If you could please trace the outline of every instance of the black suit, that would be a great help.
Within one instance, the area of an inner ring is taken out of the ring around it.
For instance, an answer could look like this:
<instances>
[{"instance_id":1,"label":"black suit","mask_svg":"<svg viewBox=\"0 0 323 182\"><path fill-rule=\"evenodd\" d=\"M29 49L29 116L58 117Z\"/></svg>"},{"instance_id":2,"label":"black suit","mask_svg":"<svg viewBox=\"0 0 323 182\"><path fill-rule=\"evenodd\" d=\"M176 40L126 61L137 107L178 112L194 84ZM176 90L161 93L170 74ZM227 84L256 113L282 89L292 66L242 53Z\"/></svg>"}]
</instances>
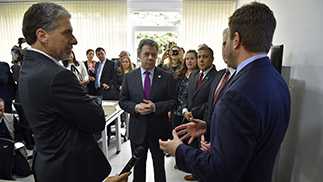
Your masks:
<instances>
[{"instance_id":1,"label":"black suit","mask_svg":"<svg viewBox=\"0 0 323 182\"><path fill-rule=\"evenodd\" d=\"M93 133L103 130L105 125L104 113L101 107L88 97L77 79L72 72L63 68L54 61L42 54L31 50L27 50L25 55L19 80L19 94L21 97L21 103L34 134L35 144L35 152L33 166L35 173L36 180L41 182L72 181L78 182L82 181L86 182L91 181L101 181L111 172L111 167L93 137Z\"/></svg>"},{"instance_id":2,"label":"black suit","mask_svg":"<svg viewBox=\"0 0 323 182\"><path fill-rule=\"evenodd\" d=\"M120 89L120 84L119 86L118 81L117 74L115 68L115 63L107 59L106 58L105 64L104 64L100 78L100 88L98 88L97 93L97 95L101 95L104 100L117 100L119 99ZM102 85L103 83L107 84L110 88L106 90L103 89ZM95 72L96 76L98 73L99 63L96 64Z\"/></svg>"},{"instance_id":3,"label":"black suit","mask_svg":"<svg viewBox=\"0 0 323 182\"><path fill-rule=\"evenodd\" d=\"M12 101L15 97L16 93L16 85L14 81L12 73L10 72L10 68L7 62L0 62L0 98L2 98L4 100L5 104L5 112L11 113L12 111Z\"/></svg>"},{"instance_id":4,"label":"black suit","mask_svg":"<svg viewBox=\"0 0 323 182\"><path fill-rule=\"evenodd\" d=\"M153 74L152 85L150 93L150 100L156 105L156 111L147 115L141 115L135 112L135 105L141 103L144 99L141 69L139 68L125 75L122 87L120 101L119 103L121 108L130 114L129 129L129 135L133 153L136 146L142 146L146 149L145 156L141 158L135 166L134 175L134 181L145 181L145 175L147 152L148 148L150 149L153 160L155 181L166 181L165 177L164 160L164 155L159 146L158 139L165 139L169 138L171 134L170 129L171 125L167 113L172 110L176 103L175 82L171 74L164 71L156 67Z\"/></svg>"},{"instance_id":5,"label":"black suit","mask_svg":"<svg viewBox=\"0 0 323 182\"><path fill-rule=\"evenodd\" d=\"M208 128L207 126L207 131L205 135L207 141L209 140L210 122L212 118L212 115L214 107L214 103L213 96L214 98L214 93L222 77L226 71L226 69L222 69L217 72L213 81L211 84L210 90L208 98L208 102L206 111L203 120L207 122Z\"/></svg>"},{"instance_id":6,"label":"black suit","mask_svg":"<svg viewBox=\"0 0 323 182\"><path fill-rule=\"evenodd\" d=\"M190 80L188 86L188 94L187 99L185 103L186 107L192 114L194 118L202 119L205 117L207 106L208 100L211 84L213 81L217 73L217 71L214 66L213 66L211 70L205 76L200 87L197 88L197 83L199 79L200 74L198 70L194 71L190 77Z\"/></svg>"}]
</instances>

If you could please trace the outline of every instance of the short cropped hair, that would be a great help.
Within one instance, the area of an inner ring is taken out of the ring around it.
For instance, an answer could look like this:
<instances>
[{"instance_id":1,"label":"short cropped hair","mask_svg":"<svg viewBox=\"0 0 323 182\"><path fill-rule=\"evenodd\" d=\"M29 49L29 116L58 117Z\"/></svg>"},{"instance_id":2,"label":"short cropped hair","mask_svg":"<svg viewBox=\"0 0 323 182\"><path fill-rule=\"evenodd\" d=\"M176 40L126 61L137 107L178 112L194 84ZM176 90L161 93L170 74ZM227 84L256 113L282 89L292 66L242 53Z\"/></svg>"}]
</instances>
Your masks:
<instances>
[{"instance_id":1,"label":"short cropped hair","mask_svg":"<svg viewBox=\"0 0 323 182\"><path fill-rule=\"evenodd\" d=\"M47 3L40 3L34 4L25 12L23 20L23 24L22 31L27 43L31 45L35 43L37 39L36 34L36 29L41 28L49 32L53 30L57 27L58 20L62 17L71 17L70 13L63 7L54 3L50 3L46 2Z\"/></svg>"},{"instance_id":2,"label":"short cropped hair","mask_svg":"<svg viewBox=\"0 0 323 182\"><path fill-rule=\"evenodd\" d=\"M264 4L256 2L251 3L243 6L235 11L231 17L229 18L230 38L233 39L235 32L239 33L242 44L246 50L253 52L268 52L272 44L273 35L276 27L276 20L272 12L269 7Z\"/></svg>"},{"instance_id":3,"label":"short cropped hair","mask_svg":"<svg viewBox=\"0 0 323 182\"><path fill-rule=\"evenodd\" d=\"M106 53L104 49L105 48L99 47L97 49L96 47L95 53L97 53L101 51L104 51L102 52Z\"/></svg>"},{"instance_id":4,"label":"short cropped hair","mask_svg":"<svg viewBox=\"0 0 323 182\"><path fill-rule=\"evenodd\" d=\"M198 51L203 50L208 50L210 55L211 59L214 59L214 53L212 49L207 45L206 44L202 44L198 47Z\"/></svg>"},{"instance_id":5,"label":"short cropped hair","mask_svg":"<svg viewBox=\"0 0 323 182\"><path fill-rule=\"evenodd\" d=\"M137 52L138 56L138 58L140 54L144 45L149 45L147 46L155 47L157 51L157 53L159 48L157 42L153 41L155 40L149 39L142 39L139 44L138 47Z\"/></svg>"}]
</instances>

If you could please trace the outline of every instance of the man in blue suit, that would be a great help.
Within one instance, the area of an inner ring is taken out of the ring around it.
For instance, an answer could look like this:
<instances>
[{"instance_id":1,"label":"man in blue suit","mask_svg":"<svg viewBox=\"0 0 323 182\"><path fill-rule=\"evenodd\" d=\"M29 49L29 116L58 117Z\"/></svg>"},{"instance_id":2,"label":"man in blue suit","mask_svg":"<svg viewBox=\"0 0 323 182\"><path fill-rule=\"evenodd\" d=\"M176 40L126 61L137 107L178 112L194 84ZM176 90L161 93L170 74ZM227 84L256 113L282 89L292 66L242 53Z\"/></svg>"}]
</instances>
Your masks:
<instances>
[{"instance_id":1,"label":"man in blue suit","mask_svg":"<svg viewBox=\"0 0 323 182\"><path fill-rule=\"evenodd\" d=\"M165 151L175 156L177 165L179 169L190 172L199 177L203 181L232 182L270 182L275 158L285 134L288 125L290 114L290 97L287 85L280 75L270 63L269 59L266 55L271 46L273 34L276 26L276 21L272 11L264 4L254 2L236 10L229 20L229 29L230 35L227 39L227 44L225 48L229 51L228 58L228 66L236 69L236 72L224 89L218 101L215 106L211 121L207 127L210 127L210 137L211 147L209 151L203 151L199 149L194 149L187 145L183 144L178 135L182 136L181 139L188 137L198 137L205 132L205 127L200 120L192 119L191 123L177 127L173 132L174 139L169 141L160 141L160 147Z\"/></svg>"}]
</instances>

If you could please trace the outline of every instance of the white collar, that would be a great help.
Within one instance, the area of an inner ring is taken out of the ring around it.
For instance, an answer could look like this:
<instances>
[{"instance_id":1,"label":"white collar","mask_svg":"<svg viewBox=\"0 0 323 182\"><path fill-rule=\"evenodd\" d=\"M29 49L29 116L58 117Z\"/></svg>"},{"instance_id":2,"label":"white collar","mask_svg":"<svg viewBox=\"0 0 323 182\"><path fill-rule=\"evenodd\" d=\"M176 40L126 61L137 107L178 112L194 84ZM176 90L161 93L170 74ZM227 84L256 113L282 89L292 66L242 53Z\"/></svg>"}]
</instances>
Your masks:
<instances>
[{"instance_id":1,"label":"white collar","mask_svg":"<svg viewBox=\"0 0 323 182\"><path fill-rule=\"evenodd\" d=\"M31 47L27 47L29 48L25 48L28 50L40 53L41 54L42 54L50 59L58 65L62 66L63 65L59 64L58 60L57 60L46 53L38 49L33 48Z\"/></svg>"}]
</instances>

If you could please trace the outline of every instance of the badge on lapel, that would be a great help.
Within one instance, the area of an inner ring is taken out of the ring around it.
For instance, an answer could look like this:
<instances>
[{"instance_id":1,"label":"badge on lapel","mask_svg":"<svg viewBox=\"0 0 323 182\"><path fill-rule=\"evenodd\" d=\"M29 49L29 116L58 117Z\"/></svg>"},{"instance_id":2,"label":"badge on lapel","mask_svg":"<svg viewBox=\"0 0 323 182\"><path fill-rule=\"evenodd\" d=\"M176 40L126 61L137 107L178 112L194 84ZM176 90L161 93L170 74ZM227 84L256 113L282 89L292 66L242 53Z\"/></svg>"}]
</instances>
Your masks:
<instances>
[{"instance_id":1,"label":"badge on lapel","mask_svg":"<svg viewBox=\"0 0 323 182\"><path fill-rule=\"evenodd\" d=\"M160 79L163 77L160 75L157 76L159 80Z\"/></svg>"}]
</instances>

